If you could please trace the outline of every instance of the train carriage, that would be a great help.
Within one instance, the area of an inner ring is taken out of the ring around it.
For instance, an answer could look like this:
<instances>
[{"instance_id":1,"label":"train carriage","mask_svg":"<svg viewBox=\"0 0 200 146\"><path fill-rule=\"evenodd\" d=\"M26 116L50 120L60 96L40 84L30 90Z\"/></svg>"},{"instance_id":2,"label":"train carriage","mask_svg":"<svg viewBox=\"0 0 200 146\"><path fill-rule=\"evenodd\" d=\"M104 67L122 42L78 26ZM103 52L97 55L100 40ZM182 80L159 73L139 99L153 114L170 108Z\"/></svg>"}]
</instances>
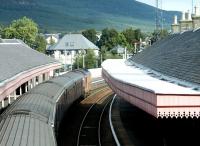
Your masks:
<instances>
[{"instance_id":1,"label":"train carriage","mask_svg":"<svg viewBox=\"0 0 200 146\"><path fill-rule=\"evenodd\" d=\"M40 84L31 90L20 97L3 112L0 117L0 145L28 145L33 146L31 145L44 146L42 145L55 146L56 144L56 138L55 136L58 130L61 121L65 113L73 102L79 98L80 96L84 96L86 91L89 91L89 79L90 74L82 71L73 71L50 80ZM16 120L18 124L13 124Z\"/></svg>"}]
</instances>

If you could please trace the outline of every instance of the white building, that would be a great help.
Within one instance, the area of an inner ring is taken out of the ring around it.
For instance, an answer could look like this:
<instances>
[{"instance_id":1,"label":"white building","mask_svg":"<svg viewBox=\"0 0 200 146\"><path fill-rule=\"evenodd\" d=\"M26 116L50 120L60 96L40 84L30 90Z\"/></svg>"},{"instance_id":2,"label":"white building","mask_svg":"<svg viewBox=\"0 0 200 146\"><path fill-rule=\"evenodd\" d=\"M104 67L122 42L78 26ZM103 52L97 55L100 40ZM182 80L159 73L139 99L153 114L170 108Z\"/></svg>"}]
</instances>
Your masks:
<instances>
[{"instance_id":1,"label":"white building","mask_svg":"<svg viewBox=\"0 0 200 146\"><path fill-rule=\"evenodd\" d=\"M88 49L94 49L95 54L98 55L98 52L99 48L91 42L81 34L66 34L65 36L54 45L47 48L47 52L53 57L57 60L61 62L62 64L71 68L74 62L76 55L79 54L86 53Z\"/></svg>"},{"instance_id":2,"label":"white building","mask_svg":"<svg viewBox=\"0 0 200 146\"><path fill-rule=\"evenodd\" d=\"M47 44L51 44L51 40L52 41L55 43L57 43L59 40L59 34L45 34L45 37Z\"/></svg>"}]
</instances>

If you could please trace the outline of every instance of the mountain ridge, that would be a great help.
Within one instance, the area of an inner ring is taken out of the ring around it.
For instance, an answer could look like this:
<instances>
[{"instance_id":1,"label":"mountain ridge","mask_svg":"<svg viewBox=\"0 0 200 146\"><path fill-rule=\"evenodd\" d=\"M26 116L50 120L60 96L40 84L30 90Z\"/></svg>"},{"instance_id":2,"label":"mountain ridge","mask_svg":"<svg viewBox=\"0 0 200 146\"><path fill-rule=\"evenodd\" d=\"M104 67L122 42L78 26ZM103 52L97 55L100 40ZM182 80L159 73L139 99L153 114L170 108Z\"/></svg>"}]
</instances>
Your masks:
<instances>
[{"instance_id":1,"label":"mountain ridge","mask_svg":"<svg viewBox=\"0 0 200 146\"><path fill-rule=\"evenodd\" d=\"M48 31L78 31L89 28L94 28L100 30L106 27L113 27L117 29L120 29L128 27L132 27L139 28L143 29L147 31L154 29L155 16L155 8L151 6L144 4L134 0L123 0L125 1L117 0L96 0L94 3L94 0L38 0L1 0L3 1L0 7L0 23L7 24L14 19L17 19L23 16L26 16L31 18L38 23L41 28ZM169 25L172 21L174 13L180 16L180 12L172 11L163 11L163 15L165 19L165 25Z\"/></svg>"}]
</instances>

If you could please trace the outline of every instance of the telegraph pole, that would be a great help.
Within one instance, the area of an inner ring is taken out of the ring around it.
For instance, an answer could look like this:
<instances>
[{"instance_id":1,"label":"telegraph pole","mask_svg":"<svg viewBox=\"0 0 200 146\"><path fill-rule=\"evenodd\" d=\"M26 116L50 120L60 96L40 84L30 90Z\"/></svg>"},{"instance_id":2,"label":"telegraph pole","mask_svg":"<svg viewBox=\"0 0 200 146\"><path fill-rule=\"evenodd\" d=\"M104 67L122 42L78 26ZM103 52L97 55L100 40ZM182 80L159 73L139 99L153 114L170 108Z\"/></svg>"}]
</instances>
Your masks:
<instances>
[{"instance_id":1,"label":"telegraph pole","mask_svg":"<svg viewBox=\"0 0 200 146\"><path fill-rule=\"evenodd\" d=\"M156 0L155 14L155 30L158 31L159 27L159 6L158 2L159 4L158 0Z\"/></svg>"},{"instance_id":2,"label":"telegraph pole","mask_svg":"<svg viewBox=\"0 0 200 146\"><path fill-rule=\"evenodd\" d=\"M193 7L194 9L194 0L192 0L192 12L190 13L194 14Z\"/></svg>"}]
</instances>

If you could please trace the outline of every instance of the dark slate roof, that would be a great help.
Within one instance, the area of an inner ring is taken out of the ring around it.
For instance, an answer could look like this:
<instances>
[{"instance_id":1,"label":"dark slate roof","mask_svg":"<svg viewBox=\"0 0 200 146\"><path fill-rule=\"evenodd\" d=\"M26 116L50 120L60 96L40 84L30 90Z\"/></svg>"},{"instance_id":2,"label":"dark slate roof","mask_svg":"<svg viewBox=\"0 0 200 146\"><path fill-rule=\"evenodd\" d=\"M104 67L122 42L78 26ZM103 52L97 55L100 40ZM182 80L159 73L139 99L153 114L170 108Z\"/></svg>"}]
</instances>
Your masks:
<instances>
[{"instance_id":1,"label":"dark slate roof","mask_svg":"<svg viewBox=\"0 0 200 146\"><path fill-rule=\"evenodd\" d=\"M36 67L53 63L58 63L56 60L47 56L32 49L23 43L19 40L12 39L14 40L1 40L4 41L0 43L0 63L1 61L0 68L0 83L5 80L10 78L24 71L26 71Z\"/></svg>"},{"instance_id":2,"label":"dark slate roof","mask_svg":"<svg viewBox=\"0 0 200 146\"><path fill-rule=\"evenodd\" d=\"M198 30L194 32L192 31L188 31L181 34L175 34L171 35L164 39L159 41L150 47L136 55L132 58L132 61L138 65L140 65L144 67L149 68L156 72L158 72L166 76L174 78L184 82L186 81L187 82L196 85L200 85L200 30Z\"/></svg>"},{"instance_id":3,"label":"dark slate roof","mask_svg":"<svg viewBox=\"0 0 200 146\"><path fill-rule=\"evenodd\" d=\"M75 50L80 50L85 49L83 50L90 49L94 49L98 50L99 48L86 38L81 34L67 34L60 40L59 41L59 42L52 46L46 49L49 51L54 50L70 50L68 51Z\"/></svg>"}]
</instances>

